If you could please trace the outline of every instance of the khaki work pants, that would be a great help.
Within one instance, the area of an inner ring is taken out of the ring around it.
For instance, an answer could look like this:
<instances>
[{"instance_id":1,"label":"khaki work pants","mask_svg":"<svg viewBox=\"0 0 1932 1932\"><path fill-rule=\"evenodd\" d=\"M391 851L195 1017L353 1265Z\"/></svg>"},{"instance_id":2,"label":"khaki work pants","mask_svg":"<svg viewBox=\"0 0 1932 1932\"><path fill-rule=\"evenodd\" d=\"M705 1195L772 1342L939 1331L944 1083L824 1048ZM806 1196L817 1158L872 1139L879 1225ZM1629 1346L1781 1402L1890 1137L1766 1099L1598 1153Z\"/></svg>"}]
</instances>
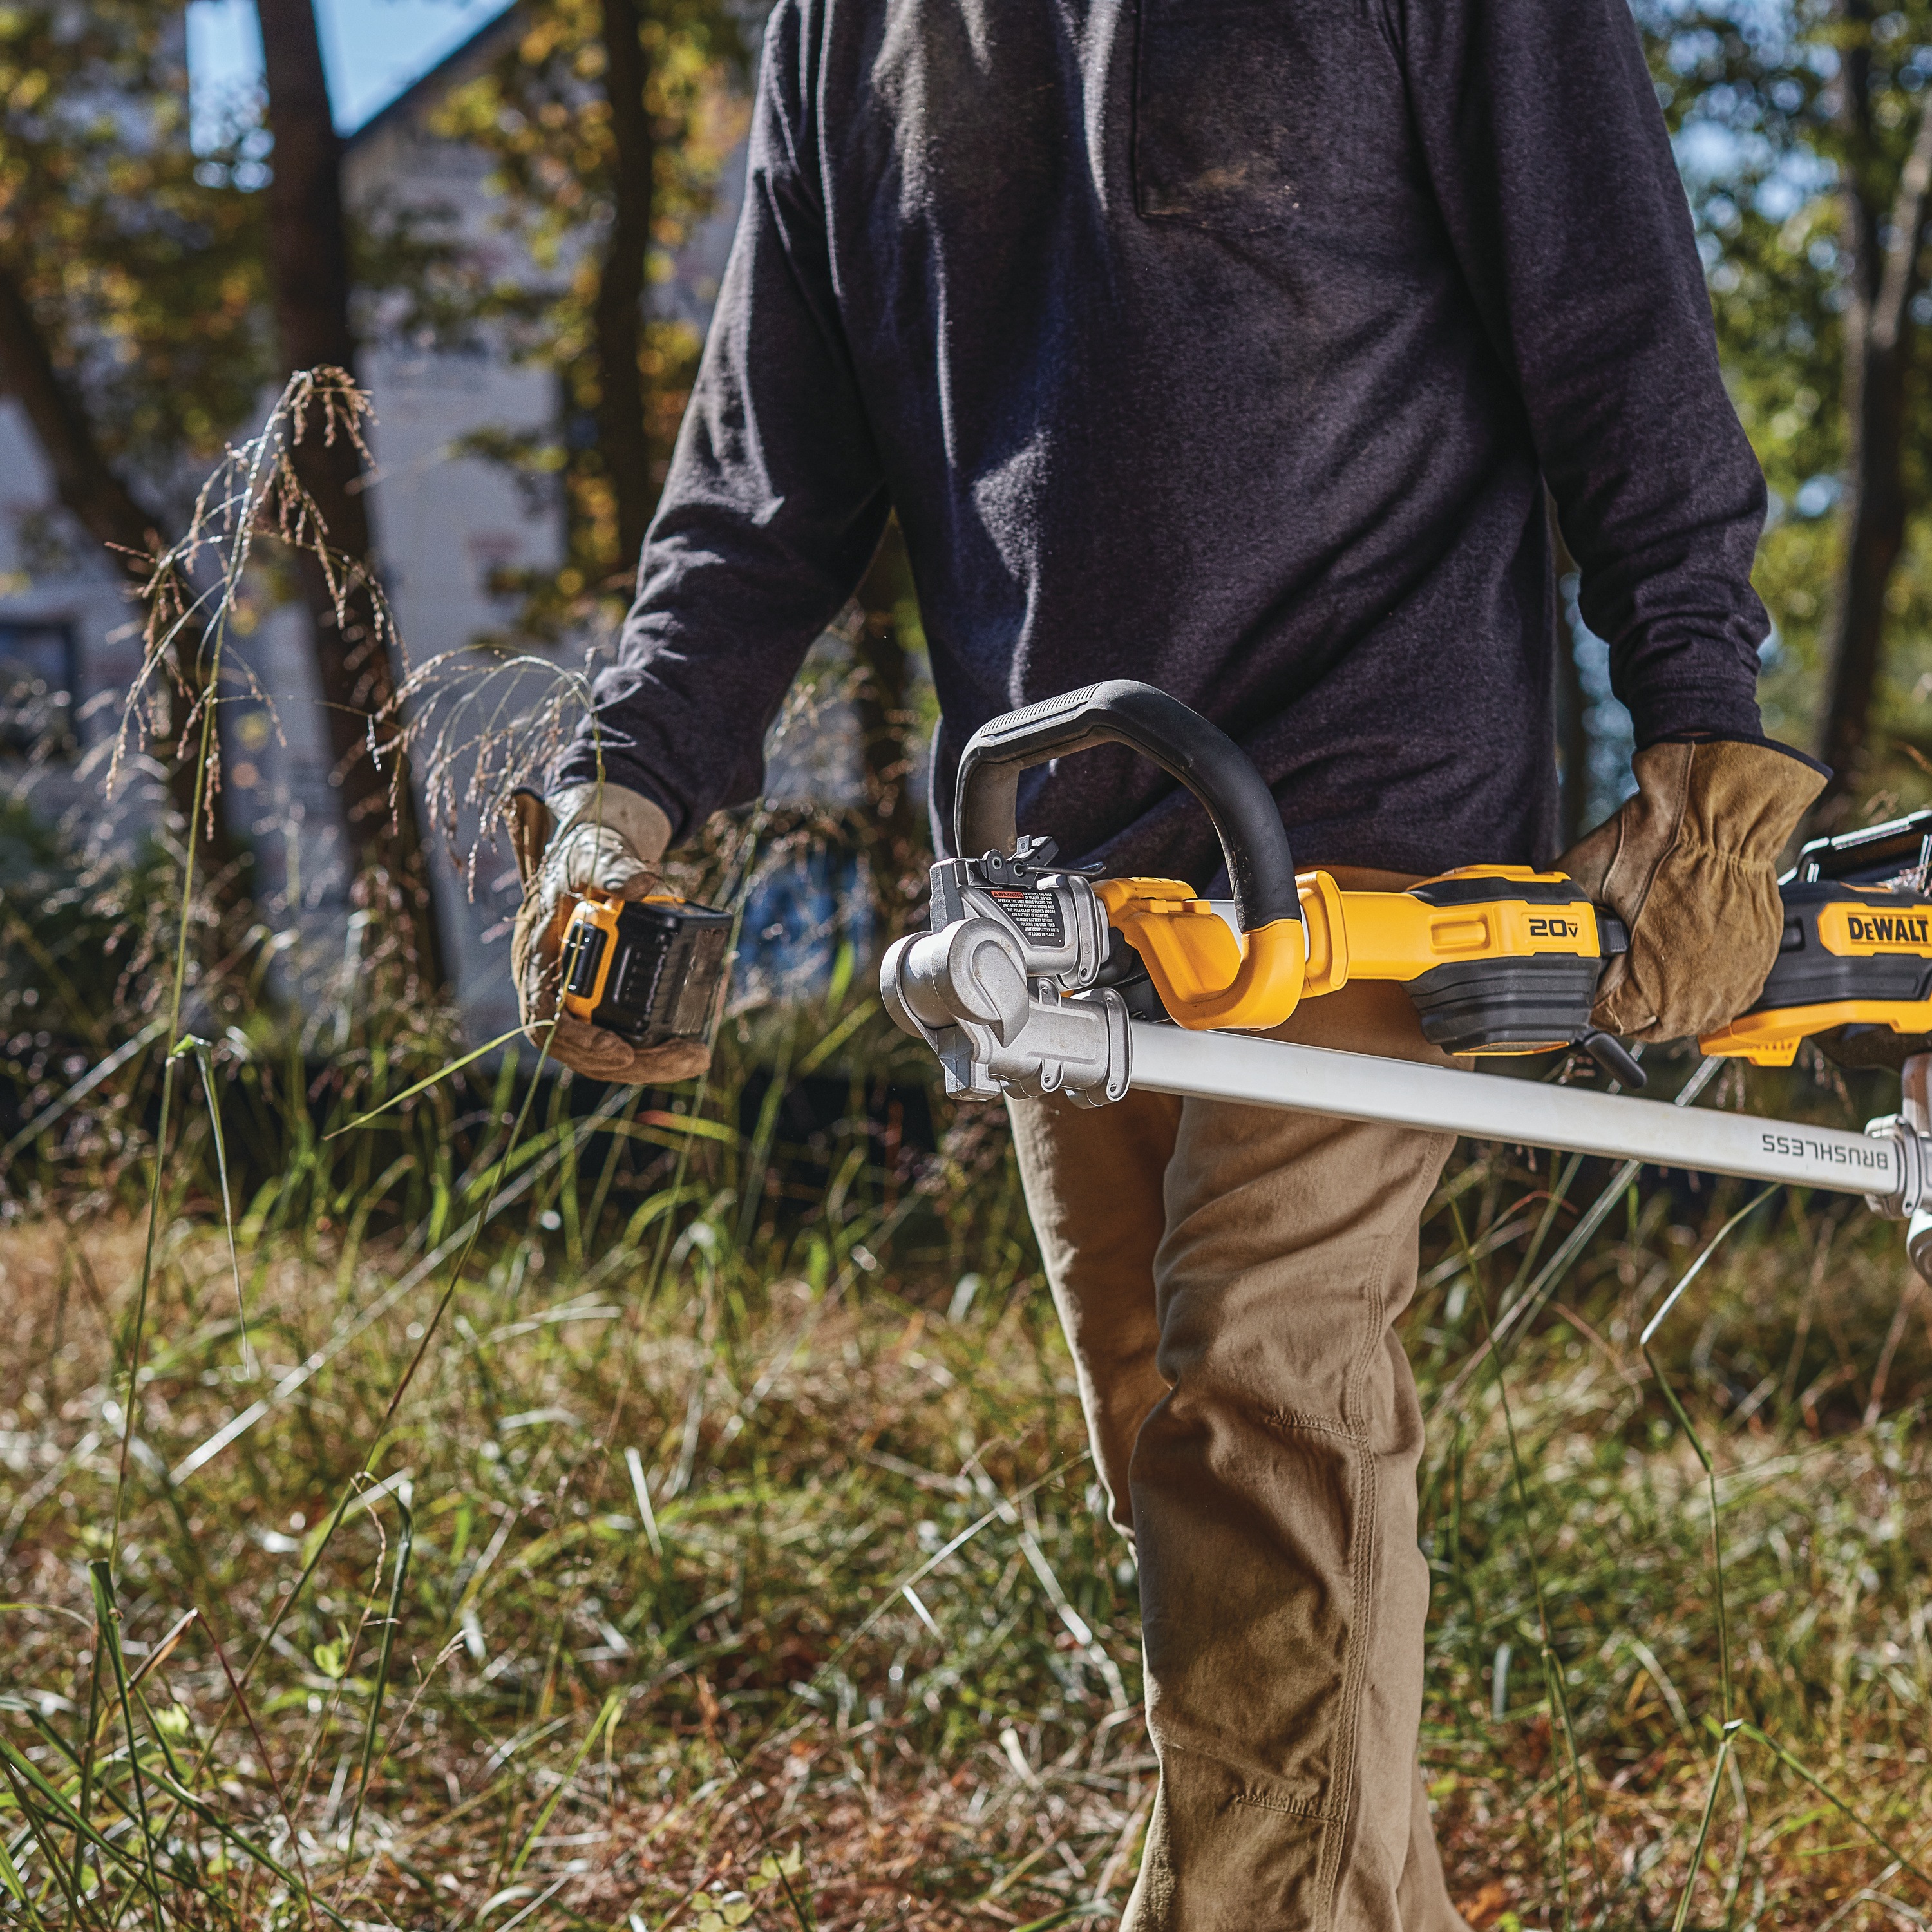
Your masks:
<instances>
[{"instance_id":1,"label":"khaki work pants","mask_svg":"<svg viewBox=\"0 0 1932 1932\"><path fill-rule=\"evenodd\" d=\"M1021 1171L1114 1522L1135 1541L1140 1574L1149 1722L1161 1769L1142 1864L1121 1932L1467 1932L1448 1895L1418 1765L1428 1571L1417 1544L1420 1406L1394 1325L1414 1291L1419 1220L1453 1137L1231 1104L1132 1092L1115 1106L1083 1111L1056 1096L1010 1104ZM1400 986L1368 984L1309 1002L1280 1033L1300 1042L1436 1061Z\"/></svg>"}]
</instances>

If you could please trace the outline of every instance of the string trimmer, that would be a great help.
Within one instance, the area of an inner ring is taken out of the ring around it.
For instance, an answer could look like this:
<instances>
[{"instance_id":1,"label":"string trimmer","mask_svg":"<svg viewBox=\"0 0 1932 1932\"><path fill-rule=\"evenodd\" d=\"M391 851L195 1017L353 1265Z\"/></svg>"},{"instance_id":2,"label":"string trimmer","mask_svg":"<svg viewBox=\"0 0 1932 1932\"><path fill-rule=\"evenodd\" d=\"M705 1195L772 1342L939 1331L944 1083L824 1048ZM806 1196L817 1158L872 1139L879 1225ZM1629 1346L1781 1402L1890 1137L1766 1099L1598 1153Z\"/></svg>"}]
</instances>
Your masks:
<instances>
[{"instance_id":1,"label":"string trimmer","mask_svg":"<svg viewBox=\"0 0 1932 1932\"><path fill-rule=\"evenodd\" d=\"M1753 1007L1700 1042L1707 1054L1786 1065L1807 1037L1842 1064L1900 1071L1901 1112L1868 1123L1863 1133L1641 1100L1622 1094L1344 1053L1256 1037L1350 980L1393 980L1406 987L1426 1039L1456 1054L1516 1055L1580 1047L1625 1088L1642 1085L1643 1072L1625 1044L1594 1029L1589 1015L1604 964L1628 945L1622 924L1560 874L1503 865L1470 867L1392 892L1346 890L1322 870L1298 874L1275 799L1240 748L1208 721L1149 685L1116 680L996 718L975 734L962 754L956 796L956 849L932 868L930 931L898 940L881 964L882 995L897 1024L932 1046L950 1095L971 1100L1060 1092L1079 1106L1106 1106L1133 1088L1331 1114L1864 1196L1876 1213L1912 1221L1907 1239L1916 1266L1931 1279L1932 1071L1932 813L1805 847L1782 889L1786 922L1778 962ZM1052 838L1016 835L1016 782L1022 769L1112 742L1129 746L1169 773L1204 808L1220 841L1230 890L1222 900L1172 878L1097 878L1058 866Z\"/></svg>"}]
</instances>

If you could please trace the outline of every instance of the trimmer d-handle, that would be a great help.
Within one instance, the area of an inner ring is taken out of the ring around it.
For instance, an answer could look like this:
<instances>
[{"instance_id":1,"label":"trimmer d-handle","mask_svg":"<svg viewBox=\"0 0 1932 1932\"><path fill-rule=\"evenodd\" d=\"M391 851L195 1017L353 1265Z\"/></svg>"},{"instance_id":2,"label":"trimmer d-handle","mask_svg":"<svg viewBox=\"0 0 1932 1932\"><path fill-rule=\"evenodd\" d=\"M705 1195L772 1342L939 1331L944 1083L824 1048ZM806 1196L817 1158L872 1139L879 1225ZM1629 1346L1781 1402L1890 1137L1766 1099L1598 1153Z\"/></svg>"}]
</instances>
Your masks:
<instances>
[{"instance_id":1,"label":"trimmer d-handle","mask_svg":"<svg viewBox=\"0 0 1932 1932\"><path fill-rule=\"evenodd\" d=\"M1160 917L1173 924L1170 945L1156 949L1141 944L1151 912L1129 913L1136 887L1160 890L1171 901L1194 902L1192 889L1170 880L1109 880L1100 889L1110 915L1150 963L1169 1016L1190 1028L1270 1027L1287 1018L1300 998L1309 949L1288 838L1273 794L1239 747L1206 719L1150 685L1124 680L1103 682L991 720L969 740L958 769L955 812L956 849L994 860L1016 850L1016 782L1022 769L1113 742L1130 746L1177 779L1203 805L1220 840L1231 886L1232 931L1202 904L1200 916L1178 904Z\"/></svg>"},{"instance_id":2,"label":"trimmer d-handle","mask_svg":"<svg viewBox=\"0 0 1932 1932\"><path fill-rule=\"evenodd\" d=\"M1622 927L1559 876L1520 867L1472 868L1397 893L1346 892L1324 872L1296 875L1288 835L1272 794L1240 748L1209 722L1153 686L1115 680L996 718L974 735L962 758L956 800L956 842L964 856L934 867L931 934L902 942L885 963L885 995L900 1024L933 1042L963 1094L1032 1079L1101 1099L1113 1083L1100 1076L1106 1012L1118 1003L1129 1018L1170 1019L1187 1030L1269 1030L1288 1019L1301 1000L1335 991L1352 978L1396 979L1410 992L1426 1037L1455 1053L1521 1053L1581 1044L1629 1085L1643 1078L1625 1049L1592 1027L1589 1012L1604 960L1626 944ZM1203 806L1220 840L1231 888L1228 902L1208 901L1185 881L1147 878L1096 880L1055 868L1051 839L1018 838L1015 819L1018 773L1027 766L1112 742L1129 745L1177 778ZM1028 1000L1050 1003L1054 1046L1030 1075L1016 1060L1022 987ZM1074 934L1085 935L1084 950L1067 958Z\"/></svg>"}]
</instances>

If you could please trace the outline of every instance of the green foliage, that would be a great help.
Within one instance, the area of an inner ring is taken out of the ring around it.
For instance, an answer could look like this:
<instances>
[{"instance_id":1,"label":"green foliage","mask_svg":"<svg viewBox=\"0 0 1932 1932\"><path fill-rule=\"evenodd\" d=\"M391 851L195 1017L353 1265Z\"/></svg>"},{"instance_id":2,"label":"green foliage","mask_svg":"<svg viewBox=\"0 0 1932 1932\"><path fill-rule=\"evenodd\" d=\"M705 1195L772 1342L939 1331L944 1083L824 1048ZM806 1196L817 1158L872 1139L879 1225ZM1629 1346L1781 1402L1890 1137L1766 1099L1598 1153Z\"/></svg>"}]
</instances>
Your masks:
<instances>
[{"instance_id":1,"label":"green foliage","mask_svg":"<svg viewBox=\"0 0 1932 1932\"><path fill-rule=\"evenodd\" d=\"M125 856L89 857L70 827L50 826L21 802L0 801L0 1030L52 1028L65 1040L101 1042L141 1012L148 986L153 908L169 896L173 861L164 848L151 846L130 862Z\"/></svg>"},{"instance_id":2,"label":"green foliage","mask_svg":"<svg viewBox=\"0 0 1932 1932\"><path fill-rule=\"evenodd\" d=\"M160 483L174 480L182 457L205 457L253 410L268 370L262 326L259 201L236 181L250 178L243 136L223 152L199 158L190 148L182 8L151 0L89 0L88 5L10 4L0 10L0 254L25 290L60 364L82 382L109 460Z\"/></svg>"},{"instance_id":3,"label":"green foliage","mask_svg":"<svg viewBox=\"0 0 1932 1932\"><path fill-rule=\"evenodd\" d=\"M177 903L137 928L175 936L168 1020L92 1089L154 1124L116 1156L37 1115L15 1152L38 1162L0 1252L15 1347L0 1356L0 1444L42 1472L0 1516L0 1586L14 1689L0 1694L0 1883L44 1926L112 1926L138 1907L163 1928L414 1918L428 1903L482 1920L512 1905L610 1926L851 1925L879 1905L932 1932L1024 1911L1034 1930L1106 1916L1129 1880L1153 1792L1134 1660L1135 1567L1099 1510L1076 1393L998 1112L945 1108L930 1062L842 973L818 1007L773 1005L728 1025L709 1081L669 1096L532 1078L514 1049L482 1078L439 1078L436 1024L400 1000L380 919L292 1026L253 976L292 945L200 960ZM1894 1231L1794 1205L1776 1240L1745 1216L1742 1264L1700 1276L1713 1311L1696 1344L1643 1354L1630 1339L1706 1234L1735 1226L1731 1194L1653 1198L1585 1258L1498 1384L1479 1372L1492 1306L1516 1297L1579 1200L1580 1162L1540 1174L1495 1148L1460 1163L1431 1207L1412 1338L1436 1415L1424 1524L1438 1584L1427 1753L1459 1891L1480 1921L1511 1905L1576 1924L1654 1922L1716 1850L1760 1918L1820 1882L1860 1883L1924 1822L1918 1785L1886 1772L1922 1729L1932 1678L1901 1666L1932 1531L1916 1420L1932 1363L1909 1328ZM706 897L742 898L758 825L720 842ZM1786 1108L1858 1111L1800 1074L1762 1081ZM1700 1720L1739 1730L1721 1792ZM1706 1502L1739 1513L1713 1569ZM1876 1368L1844 1345L1892 1321ZM1733 1416L1714 1453L1675 1432Z\"/></svg>"},{"instance_id":4,"label":"green foliage","mask_svg":"<svg viewBox=\"0 0 1932 1932\"><path fill-rule=\"evenodd\" d=\"M0 804L0 1197L30 1196L52 1165L62 1166L64 1181L84 1168L100 1176L120 1176L150 1145L140 1120L140 1082L104 1082L70 1105L64 1098L117 1052L136 1040L152 1046L155 1006L165 989L166 927L176 896L176 859L160 843L146 843L134 856L88 855L70 831L48 826L17 801ZM154 1054L141 1052L135 1067L152 1066Z\"/></svg>"},{"instance_id":5,"label":"green foliage","mask_svg":"<svg viewBox=\"0 0 1932 1932\"><path fill-rule=\"evenodd\" d=\"M600 273L599 239L610 219L614 145L603 92L602 10L596 0L538 0L519 41L488 74L455 92L438 114L437 132L472 143L493 157L502 225L527 248L546 281L505 283L479 292L473 313L505 329L516 354L557 376L563 419L554 436L476 438L472 452L562 482L567 508L568 555L558 572L507 577L500 586L524 598L519 630L538 639L554 638L592 619L609 624L631 602L637 559L618 555L615 500L591 426L599 398L592 326ZM645 10L643 35L649 77L645 104L654 131L652 281L668 278L675 252L712 207L719 172L746 125L740 85L746 57L741 15L721 0L658 0ZM700 339L688 322L640 317L638 352L650 410L646 431L662 474L695 370Z\"/></svg>"},{"instance_id":6,"label":"green foliage","mask_svg":"<svg viewBox=\"0 0 1932 1932\"><path fill-rule=\"evenodd\" d=\"M1737 0L1728 5L1687 8L1645 0L1637 8L1684 172L1707 270L1726 380L1772 489L1774 507L1755 580L1774 620L1779 647L1762 687L1767 727L1778 736L1810 743L1822 676L1820 641L1841 550L1840 508L1850 452L1844 407L1846 184L1882 218L1891 208L1932 80L1932 5L1867 8L1829 0ZM1892 587L1888 659L1874 723L1895 749L1879 766L1886 787L1874 813L1923 801L1931 740L1921 716L1932 662L1932 524L1922 506L1912 515L1905 559ZM1932 403L1922 378L1911 387L1906 482L1910 502L1925 506L1932 482ZM1870 104L1868 120L1846 108L1846 62L1856 57L1870 77L1858 94ZM1922 335L1932 324L1932 302L1919 297L1908 325Z\"/></svg>"},{"instance_id":7,"label":"green foliage","mask_svg":"<svg viewBox=\"0 0 1932 1932\"><path fill-rule=\"evenodd\" d=\"M418 1224L370 1234L394 1181L340 1172L329 1216L245 1219L240 1231L250 1362L220 1228L188 1217L191 1134L172 1158L116 1582L128 1694L98 1643L89 1576L118 1484L114 1460L81 1445L125 1377L115 1348L141 1232L124 1214L44 1212L0 1250L15 1347L0 1360L0 1440L58 1478L19 1490L0 1513L0 1585L10 1666L0 1728L18 1785L0 1800L0 1846L47 1925L98 1924L158 1888L166 1925L254 1924L288 1910L406 1924L433 1905L464 1920L550 1898L560 1923L700 1928L890 1922L950 1932L988 1918L1105 1924L1125 1897L1152 1784L1138 1696L1131 1553L1098 1517L1077 1402L997 1115L964 1112L925 1160L865 1127L856 1092L839 1128L794 1129L764 1077L785 1045L770 1031L748 1060L735 1040L701 1096L618 1097L590 1118L538 1100L526 1160L479 1149L471 1168L504 1174L481 1246L458 1277L447 1244L486 1195L460 1184L435 1252ZM1498 1382L1473 1364L1488 1325L1588 1192L1574 1170L1531 1174L1502 1149L1474 1149L1450 1170L1425 1228L1423 1286L1407 1328L1432 1419L1421 1527L1435 1580L1424 1756L1457 1897L1478 1924L1592 1925L1666 1924L1686 1888L1713 1764L1727 1618L1735 1712L1797 1760L1746 1738L1720 1779L1694 1923L1773 1925L1878 1880L1889 1862L1807 1777L1907 1848L1928 1828L1920 1753L1932 1684L1920 1588L1932 1549L1924 1406L1932 1364L1894 1231L1838 1202L1763 1209L1720 1250L1654 1350L1713 1463L1709 1480L1636 1342L1646 1316L1744 1196L1652 1188L1587 1251ZM1724 1519L1724 1596L1711 1564L1712 1487ZM815 1018L795 1035L794 1070L828 1030ZM80 1790L97 1666L91 1795Z\"/></svg>"}]
</instances>

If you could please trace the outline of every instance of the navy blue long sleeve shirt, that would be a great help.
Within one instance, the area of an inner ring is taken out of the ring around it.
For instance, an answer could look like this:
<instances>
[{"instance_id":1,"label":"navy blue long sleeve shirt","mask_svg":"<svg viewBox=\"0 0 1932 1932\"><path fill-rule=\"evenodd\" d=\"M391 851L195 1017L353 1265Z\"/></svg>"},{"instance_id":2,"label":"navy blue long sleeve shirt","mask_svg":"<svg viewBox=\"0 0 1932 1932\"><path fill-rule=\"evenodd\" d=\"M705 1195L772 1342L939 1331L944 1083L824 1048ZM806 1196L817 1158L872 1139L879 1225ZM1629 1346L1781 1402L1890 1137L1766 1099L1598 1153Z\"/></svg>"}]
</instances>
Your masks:
<instances>
[{"instance_id":1,"label":"navy blue long sleeve shirt","mask_svg":"<svg viewBox=\"0 0 1932 1932\"><path fill-rule=\"evenodd\" d=\"M1549 856L1554 844L1552 602L1546 482L1640 745L1684 729L1755 736L1757 649L1767 623L1748 580L1765 506L1762 478L1724 392L1687 206L1625 0L778 0L765 36L741 223L616 659L595 686L605 775L660 802L680 836L761 788L763 736L808 647L853 592L894 508L908 544L942 715L933 788L945 805L964 740L988 717L1107 676L1144 678L1202 710L1243 745L1274 790L1300 859L1418 871ZM1207 880L1218 860L1205 820L1162 773L1112 746L1026 775L1020 826L1056 834L1064 858ZM554 781L596 775L587 722Z\"/></svg>"}]
</instances>

